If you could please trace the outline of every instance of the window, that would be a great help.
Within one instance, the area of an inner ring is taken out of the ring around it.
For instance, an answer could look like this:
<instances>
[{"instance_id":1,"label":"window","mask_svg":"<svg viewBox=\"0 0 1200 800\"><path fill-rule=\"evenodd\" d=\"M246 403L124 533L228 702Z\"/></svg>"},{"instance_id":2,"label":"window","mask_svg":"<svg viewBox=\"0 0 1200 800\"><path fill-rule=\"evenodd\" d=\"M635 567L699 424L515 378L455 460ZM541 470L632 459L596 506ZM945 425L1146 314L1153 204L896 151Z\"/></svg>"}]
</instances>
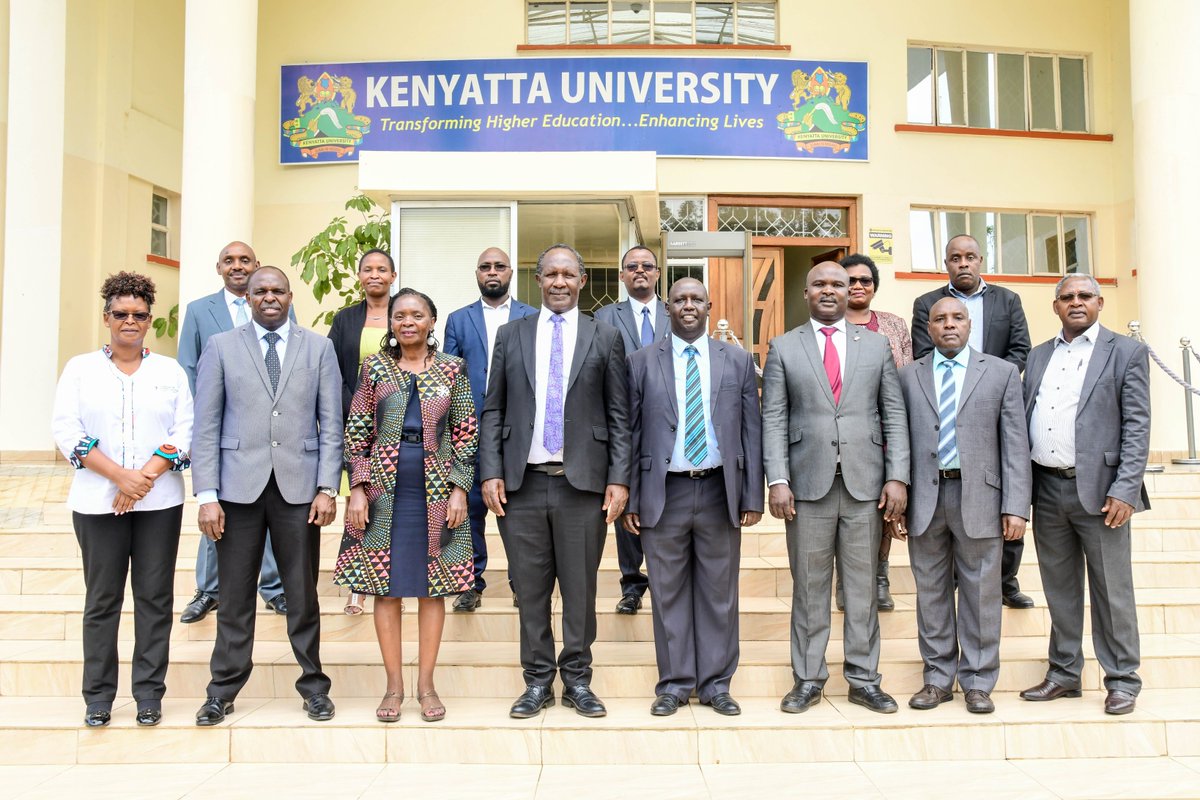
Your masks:
<instances>
[{"instance_id":1,"label":"window","mask_svg":"<svg viewBox=\"0 0 1200 800\"><path fill-rule=\"evenodd\" d=\"M707 202L705 197L700 196L686 197L660 197L659 203L660 219L660 228L663 233L704 231L706 227ZM707 258L687 258L673 257L667 259L666 268L663 272L662 289L664 293L677 280L687 277L698 279L702 282L706 281Z\"/></svg>"},{"instance_id":2,"label":"window","mask_svg":"<svg viewBox=\"0 0 1200 800\"><path fill-rule=\"evenodd\" d=\"M639 2L583 0L561 0L557 2L540 2L529 0L527 4L527 43L533 45L669 45L692 44L719 45L773 45L777 43L777 0L726 0L720 3L701 0L643 0Z\"/></svg>"},{"instance_id":3,"label":"window","mask_svg":"<svg viewBox=\"0 0 1200 800\"><path fill-rule=\"evenodd\" d=\"M156 193L152 194L151 219L150 254L165 258L170 258L169 245L169 202L167 197Z\"/></svg>"},{"instance_id":4,"label":"window","mask_svg":"<svg viewBox=\"0 0 1200 800\"><path fill-rule=\"evenodd\" d=\"M728 206L718 206L717 231L750 231L756 236L820 238L840 238L848 236L847 227L848 209L839 207L821 208L785 206Z\"/></svg>"},{"instance_id":5,"label":"window","mask_svg":"<svg viewBox=\"0 0 1200 800\"><path fill-rule=\"evenodd\" d=\"M985 274L1023 275L1036 274L1060 275L1077 273L1092 274L1090 255L1090 217L1080 214L979 209L911 208L910 213L912 268L919 271L944 271L943 256L946 243L955 236L967 233L980 242L982 261L981 272Z\"/></svg>"},{"instance_id":6,"label":"window","mask_svg":"<svg viewBox=\"0 0 1200 800\"><path fill-rule=\"evenodd\" d=\"M928 45L913 45L908 48L908 122L941 126L961 126L995 129L1088 132L1086 58L1079 56L968 50Z\"/></svg>"}]
</instances>

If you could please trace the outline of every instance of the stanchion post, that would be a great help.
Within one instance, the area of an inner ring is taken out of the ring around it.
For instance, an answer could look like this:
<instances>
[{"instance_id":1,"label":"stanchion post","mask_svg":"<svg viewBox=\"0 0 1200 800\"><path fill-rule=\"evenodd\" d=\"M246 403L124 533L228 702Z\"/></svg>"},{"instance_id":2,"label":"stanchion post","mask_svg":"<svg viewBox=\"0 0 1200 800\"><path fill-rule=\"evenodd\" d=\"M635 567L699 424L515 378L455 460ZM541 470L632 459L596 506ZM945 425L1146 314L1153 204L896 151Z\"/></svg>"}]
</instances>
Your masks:
<instances>
[{"instance_id":1,"label":"stanchion post","mask_svg":"<svg viewBox=\"0 0 1200 800\"><path fill-rule=\"evenodd\" d=\"M1200 461L1197 457L1195 438L1194 418L1192 394L1188 389L1184 387L1185 403L1185 413L1188 447L1188 457L1172 459L1172 464L1185 465L1200 465ZM1186 384L1191 385L1192 381L1191 375L1190 338L1182 336L1180 343L1183 360L1183 379Z\"/></svg>"},{"instance_id":2,"label":"stanchion post","mask_svg":"<svg viewBox=\"0 0 1200 800\"><path fill-rule=\"evenodd\" d=\"M1137 341L1144 342L1141 332L1140 320L1133 320L1128 323L1129 336ZM1148 463L1144 471L1147 473L1161 473L1165 471L1165 466L1161 463Z\"/></svg>"}]
</instances>

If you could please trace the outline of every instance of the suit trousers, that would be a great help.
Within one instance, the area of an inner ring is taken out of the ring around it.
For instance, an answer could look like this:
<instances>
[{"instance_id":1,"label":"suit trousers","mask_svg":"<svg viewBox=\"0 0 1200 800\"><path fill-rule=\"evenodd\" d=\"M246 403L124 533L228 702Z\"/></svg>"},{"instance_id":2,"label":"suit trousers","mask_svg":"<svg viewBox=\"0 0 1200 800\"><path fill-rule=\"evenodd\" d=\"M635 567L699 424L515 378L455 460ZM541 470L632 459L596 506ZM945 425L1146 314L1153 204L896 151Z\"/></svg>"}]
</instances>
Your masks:
<instances>
[{"instance_id":1,"label":"suit trousers","mask_svg":"<svg viewBox=\"0 0 1200 800\"><path fill-rule=\"evenodd\" d=\"M793 584L791 620L791 659L795 681L811 681L823 686L829 676L825 654L830 636L832 575L835 551L840 566L845 595L843 675L852 687L879 684L880 637L875 584L877 557L882 531L882 517L875 500L859 501L847 492L839 471L828 494L816 501L796 501L796 517L786 524L786 539Z\"/></svg>"},{"instance_id":2,"label":"suit trousers","mask_svg":"<svg viewBox=\"0 0 1200 800\"><path fill-rule=\"evenodd\" d=\"M657 525L642 529L641 537L646 556L648 576L654 599L652 610L655 648L659 677L655 695L670 694L685 702L695 690L702 702L709 702L713 696L730 691L730 684L739 660L738 586L742 530L729 524L724 476L719 472L697 480L669 472L666 478L664 512Z\"/></svg>"},{"instance_id":3,"label":"suit trousers","mask_svg":"<svg viewBox=\"0 0 1200 800\"><path fill-rule=\"evenodd\" d=\"M201 535L197 553L196 568L196 590L216 599L219 592L219 580L216 550L216 543ZM258 583L258 592L264 601L272 600L283 592L282 583L274 554L270 536L268 532Z\"/></svg>"},{"instance_id":4,"label":"suit trousers","mask_svg":"<svg viewBox=\"0 0 1200 800\"><path fill-rule=\"evenodd\" d=\"M647 574L641 570L644 559L644 541L624 527L623 520L619 519L613 525L617 548L618 562L621 574L620 582L623 595L633 595L643 597L649 585Z\"/></svg>"},{"instance_id":5,"label":"suit trousers","mask_svg":"<svg viewBox=\"0 0 1200 800\"><path fill-rule=\"evenodd\" d=\"M1003 596L1009 596L1020 591L1020 585L1017 577L1023 556L1024 542L1023 538L1018 540L1003 541L1001 573L1001 584Z\"/></svg>"},{"instance_id":6,"label":"suit trousers","mask_svg":"<svg viewBox=\"0 0 1200 800\"><path fill-rule=\"evenodd\" d=\"M557 670L565 686L590 684L592 673L592 646L597 634L595 608L598 570L606 533L602 494L575 489L564 476L552 476L528 469L519 490L507 493L505 515L497 519L510 567L510 576L519 599L520 654L526 685L551 686ZM551 620L551 601L556 579L562 603L563 644L557 660Z\"/></svg>"},{"instance_id":7,"label":"suit trousers","mask_svg":"<svg viewBox=\"0 0 1200 800\"><path fill-rule=\"evenodd\" d=\"M482 594L486 587L485 573L488 560L487 545L485 535L485 530L487 509L482 497L481 486L477 479L468 495L468 514L470 525L473 550L473 564L474 590ZM478 464L476 470L478 475Z\"/></svg>"},{"instance_id":8,"label":"suit trousers","mask_svg":"<svg viewBox=\"0 0 1200 800\"><path fill-rule=\"evenodd\" d=\"M1112 530L1104 525L1104 516L1087 512L1080 502L1075 480L1034 470L1033 520L1040 573L1051 619L1048 679L1067 688L1079 688L1084 659L1082 651L1085 567L1091 606L1092 641L1098 661L1105 674L1105 688L1139 694L1142 682L1136 671L1140 664L1140 644L1132 575L1130 523Z\"/></svg>"},{"instance_id":9,"label":"suit trousers","mask_svg":"<svg viewBox=\"0 0 1200 800\"><path fill-rule=\"evenodd\" d=\"M256 612L255 585L263 554L268 527L272 534L284 589L288 599L287 629L293 652L302 672L295 686L302 697L329 692L330 680L322 671L319 656L320 622L316 585L319 567L320 527L308 522L311 503L291 504L284 501L273 473L262 494L254 503L246 504L220 501L226 517L224 535L216 544L221 580L217 634L210 665L211 679L206 694L229 701L234 700L251 675Z\"/></svg>"},{"instance_id":10,"label":"suit trousers","mask_svg":"<svg viewBox=\"0 0 1200 800\"><path fill-rule=\"evenodd\" d=\"M970 538L962 521L962 480L942 479L936 508L929 526L922 534L908 537L911 567L916 581L917 603L918 645L924 664L924 683L952 692L956 677L963 692L976 689L991 693L998 679L1002 611L1000 581L1003 537ZM955 585L957 581L957 610L955 606Z\"/></svg>"},{"instance_id":11,"label":"suit trousers","mask_svg":"<svg viewBox=\"0 0 1200 800\"><path fill-rule=\"evenodd\" d=\"M121 514L72 514L74 527L81 550L85 591L82 639L84 657L83 696L86 703L112 703L118 691L118 633L127 577L131 578L134 607L134 648L132 664L132 694L139 704L156 704L164 696L172 624L173 585L183 509L183 504L165 509Z\"/></svg>"}]
</instances>

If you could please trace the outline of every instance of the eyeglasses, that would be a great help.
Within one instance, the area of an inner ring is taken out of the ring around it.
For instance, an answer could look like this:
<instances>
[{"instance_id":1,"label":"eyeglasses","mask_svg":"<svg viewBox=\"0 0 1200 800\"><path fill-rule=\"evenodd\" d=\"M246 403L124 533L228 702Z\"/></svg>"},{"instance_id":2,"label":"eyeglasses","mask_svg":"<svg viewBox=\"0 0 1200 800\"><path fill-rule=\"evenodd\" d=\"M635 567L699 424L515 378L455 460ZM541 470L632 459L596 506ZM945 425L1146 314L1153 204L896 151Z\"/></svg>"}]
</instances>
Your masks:
<instances>
[{"instance_id":1,"label":"eyeglasses","mask_svg":"<svg viewBox=\"0 0 1200 800\"><path fill-rule=\"evenodd\" d=\"M632 262L624 265L624 270L631 273L638 271L640 269L646 272L655 271L658 269L657 264L650 262Z\"/></svg>"},{"instance_id":2,"label":"eyeglasses","mask_svg":"<svg viewBox=\"0 0 1200 800\"><path fill-rule=\"evenodd\" d=\"M874 283L873 277L859 277L851 276L847 279L850 286L859 285L866 287L872 286Z\"/></svg>"},{"instance_id":3,"label":"eyeglasses","mask_svg":"<svg viewBox=\"0 0 1200 800\"><path fill-rule=\"evenodd\" d=\"M1077 299L1081 302L1086 303L1095 299L1097 295L1090 292L1064 293L1055 298L1060 302L1069 304L1073 302Z\"/></svg>"},{"instance_id":4,"label":"eyeglasses","mask_svg":"<svg viewBox=\"0 0 1200 800\"><path fill-rule=\"evenodd\" d=\"M109 311L108 314L117 321L123 322L132 316L135 321L141 323L149 321L152 315L148 312L136 312L114 311Z\"/></svg>"}]
</instances>

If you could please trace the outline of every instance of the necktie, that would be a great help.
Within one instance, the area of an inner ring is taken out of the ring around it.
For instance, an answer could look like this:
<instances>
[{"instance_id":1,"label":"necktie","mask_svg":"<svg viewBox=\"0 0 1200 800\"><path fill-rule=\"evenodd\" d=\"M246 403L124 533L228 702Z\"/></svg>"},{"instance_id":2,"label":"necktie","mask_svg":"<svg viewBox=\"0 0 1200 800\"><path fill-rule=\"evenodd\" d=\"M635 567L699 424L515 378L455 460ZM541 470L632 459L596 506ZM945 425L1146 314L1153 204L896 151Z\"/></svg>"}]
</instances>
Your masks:
<instances>
[{"instance_id":1,"label":"necktie","mask_svg":"<svg viewBox=\"0 0 1200 800\"><path fill-rule=\"evenodd\" d=\"M698 351L694 345L688 345L684 351L687 356L685 375L685 427L684 454L694 469L704 462L707 457L706 433L700 372L696 359Z\"/></svg>"},{"instance_id":2,"label":"necktie","mask_svg":"<svg viewBox=\"0 0 1200 800\"><path fill-rule=\"evenodd\" d=\"M641 336L641 347L645 347L653 343L654 339L654 329L650 320L650 310L647 308L643 308L642 313Z\"/></svg>"},{"instance_id":3,"label":"necktie","mask_svg":"<svg viewBox=\"0 0 1200 800\"><path fill-rule=\"evenodd\" d=\"M234 304L237 308L236 314L234 322L235 326L243 325L249 322L249 318L246 305L247 301L244 297L239 297L234 300Z\"/></svg>"},{"instance_id":4,"label":"necktie","mask_svg":"<svg viewBox=\"0 0 1200 800\"><path fill-rule=\"evenodd\" d=\"M563 392L563 368L564 364L563 325L565 318L558 314L553 314L550 319L553 324L552 338L543 435L543 445L548 452L553 454L562 450L564 445Z\"/></svg>"},{"instance_id":5,"label":"necktie","mask_svg":"<svg viewBox=\"0 0 1200 800\"><path fill-rule=\"evenodd\" d=\"M276 348L276 343L281 340L281 336L272 330L271 332L266 333L264 337L268 345L265 357L265 364L271 384L272 391L273 395L277 390L281 372L281 365L278 352Z\"/></svg>"},{"instance_id":6,"label":"necktie","mask_svg":"<svg viewBox=\"0 0 1200 800\"><path fill-rule=\"evenodd\" d=\"M957 468L958 456L956 440L956 405L955 392L956 386L953 374L953 361L942 362L943 372L939 400L940 435L939 446L939 463L943 469Z\"/></svg>"},{"instance_id":7,"label":"necktie","mask_svg":"<svg viewBox=\"0 0 1200 800\"><path fill-rule=\"evenodd\" d=\"M840 359L832 337L838 330L833 327L823 327L819 330L826 336L823 363L832 392L835 404L839 403L842 386L842 382L840 370Z\"/></svg>"}]
</instances>

